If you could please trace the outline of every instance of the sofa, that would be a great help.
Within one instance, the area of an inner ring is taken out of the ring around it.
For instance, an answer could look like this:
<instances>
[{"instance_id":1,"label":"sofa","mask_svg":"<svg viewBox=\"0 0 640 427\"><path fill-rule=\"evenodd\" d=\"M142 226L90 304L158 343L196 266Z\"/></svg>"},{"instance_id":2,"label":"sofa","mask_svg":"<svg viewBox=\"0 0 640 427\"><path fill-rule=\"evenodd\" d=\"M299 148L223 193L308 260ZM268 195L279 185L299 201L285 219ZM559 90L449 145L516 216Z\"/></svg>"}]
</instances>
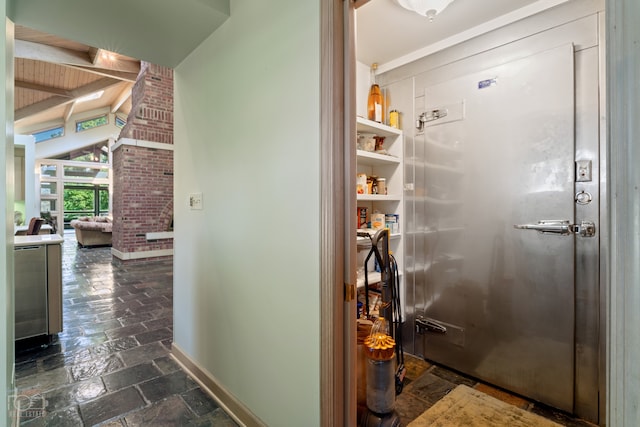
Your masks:
<instances>
[{"instance_id":1,"label":"sofa","mask_svg":"<svg viewBox=\"0 0 640 427\"><path fill-rule=\"evenodd\" d=\"M77 219L70 222L71 227L75 228L75 233L78 244L81 247L104 246L112 246L112 220L108 217L96 216L98 217L80 217Z\"/></svg>"}]
</instances>

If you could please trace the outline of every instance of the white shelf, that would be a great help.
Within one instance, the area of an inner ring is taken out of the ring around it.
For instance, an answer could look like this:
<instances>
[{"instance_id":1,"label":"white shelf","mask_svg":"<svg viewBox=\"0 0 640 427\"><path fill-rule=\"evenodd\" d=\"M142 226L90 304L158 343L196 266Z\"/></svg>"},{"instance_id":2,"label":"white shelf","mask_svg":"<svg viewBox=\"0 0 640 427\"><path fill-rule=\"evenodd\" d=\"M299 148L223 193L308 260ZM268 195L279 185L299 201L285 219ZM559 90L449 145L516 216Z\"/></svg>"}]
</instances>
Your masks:
<instances>
[{"instance_id":1,"label":"white shelf","mask_svg":"<svg viewBox=\"0 0 640 427\"><path fill-rule=\"evenodd\" d=\"M358 194L357 196L357 200L360 201L400 201L402 196L398 195L388 195L366 194Z\"/></svg>"},{"instance_id":2,"label":"white shelf","mask_svg":"<svg viewBox=\"0 0 640 427\"><path fill-rule=\"evenodd\" d=\"M379 165L400 164L401 160L397 157L390 155L381 154L362 150L357 150L357 160L359 164L371 165L372 166Z\"/></svg>"},{"instance_id":3,"label":"white shelf","mask_svg":"<svg viewBox=\"0 0 640 427\"><path fill-rule=\"evenodd\" d=\"M357 244L360 246L370 246L371 240L370 238L365 237L357 236ZM389 239L391 240L400 239L402 235L401 233L394 233L389 235ZM372 235L375 234L374 232ZM378 230L373 230L376 231Z\"/></svg>"},{"instance_id":4,"label":"white shelf","mask_svg":"<svg viewBox=\"0 0 640 427\"><path fill-rule=\"evenodd\" d=\"M381 273L377 272L368 272L368 280L370 285L381 281ZM365 286L364 274L362 277L357 279L357 288L361 288Z\"/></svg>"},{"instance_id":5,"label":"white shelf","mask_svg":"<svg viewBox=\"0 0 640 427\"><path fill-rule=\"evenodd\" d=\"M390 136L399 136L402 134L402 130L390 127L386 125L366 119L361 117L357 117L357 131L365 131L370 133L374 133L379 136L389 137Z\"/></svg>"},{"instance_id":6,"label":"white shelf","mask_svg":"<svg viewBox=\"0 0 640 427\"><path fill-rule=\"evenodd\" d=\"M372 285L378 283L382 280L381 273L373 271L369 271L368 273L368 277L369 285ZM365 284L364 275L362 277L357 279L357 288L363 288ZM399 272L399 277L402 277L402 272Z\"/></svg>"}]
</instances>

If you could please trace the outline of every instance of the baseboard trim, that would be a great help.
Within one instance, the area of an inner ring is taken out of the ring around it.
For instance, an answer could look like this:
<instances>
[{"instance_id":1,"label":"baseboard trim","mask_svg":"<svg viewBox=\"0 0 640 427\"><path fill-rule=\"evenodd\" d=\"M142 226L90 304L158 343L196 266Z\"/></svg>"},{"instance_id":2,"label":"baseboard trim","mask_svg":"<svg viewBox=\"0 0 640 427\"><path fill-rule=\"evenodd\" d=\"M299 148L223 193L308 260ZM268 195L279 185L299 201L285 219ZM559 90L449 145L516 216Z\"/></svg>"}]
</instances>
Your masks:
<instances>
[{"instance_id":1,"label":"baseboard trim","mask_svg":"<svg viewBox=\"0 0 640 427\"><path fill-rule=\"evenodd\" d=\"M244 427L267 427L267 425L263 422L254 414L241 402L220 384L218 380L209 372L205 369L201 367L194 361L176 344L172 342L171 354L172 358L199 383L200 386L218 403L220 407L240 425Z\"/></svg>"}]
</instances>

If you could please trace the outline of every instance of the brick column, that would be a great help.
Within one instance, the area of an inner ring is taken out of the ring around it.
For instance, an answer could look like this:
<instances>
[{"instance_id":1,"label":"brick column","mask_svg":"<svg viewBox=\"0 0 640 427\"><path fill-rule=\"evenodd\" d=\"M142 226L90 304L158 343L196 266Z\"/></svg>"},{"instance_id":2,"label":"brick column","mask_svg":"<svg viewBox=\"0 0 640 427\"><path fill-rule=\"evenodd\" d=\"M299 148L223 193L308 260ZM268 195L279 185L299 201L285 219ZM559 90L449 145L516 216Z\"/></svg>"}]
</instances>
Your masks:
<instances>
[{"instance_id":1,"label":"brick column","mask_svg":"<svg viewBox=\"0 0 640 427\"><path fill-rule=\"evenodd\" d=\"M115 257L123 261L142 260L172 256L173 252L173 238L160 233L168 232L173 218L173 69L142 62L141 72L132 90L132 110L116 144L113 149L113 225L112 252Z\"/></svg>"}]
</instances>

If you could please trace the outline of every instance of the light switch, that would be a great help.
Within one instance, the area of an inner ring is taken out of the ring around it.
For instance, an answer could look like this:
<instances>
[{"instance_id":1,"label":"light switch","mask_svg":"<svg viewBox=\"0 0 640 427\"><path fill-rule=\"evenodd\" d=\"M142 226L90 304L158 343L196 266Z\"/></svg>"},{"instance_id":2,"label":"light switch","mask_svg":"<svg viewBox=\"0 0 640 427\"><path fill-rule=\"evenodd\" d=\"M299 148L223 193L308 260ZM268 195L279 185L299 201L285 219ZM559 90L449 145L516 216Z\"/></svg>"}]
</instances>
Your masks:
<instances>
[{"instance_id":1,"label":"light switch","mask_svg":"<svg viewBox=\"0 0 640 427\"><path fill-rule=\"evenodd\" d=\"M202 193L191 193L189 197L189 206L191 210L202 210L203 208Z\"/></svg>"},{"instance_id":2,"label":"light switch","mask_svg":"<svg viewBox=\"0 0 640 427\"><path fill-rule=\"evenodd\" d=\"M576 163L576 182L587 182L592 181L592 160L577 160Z\"/></svg>"}]
</instances>

